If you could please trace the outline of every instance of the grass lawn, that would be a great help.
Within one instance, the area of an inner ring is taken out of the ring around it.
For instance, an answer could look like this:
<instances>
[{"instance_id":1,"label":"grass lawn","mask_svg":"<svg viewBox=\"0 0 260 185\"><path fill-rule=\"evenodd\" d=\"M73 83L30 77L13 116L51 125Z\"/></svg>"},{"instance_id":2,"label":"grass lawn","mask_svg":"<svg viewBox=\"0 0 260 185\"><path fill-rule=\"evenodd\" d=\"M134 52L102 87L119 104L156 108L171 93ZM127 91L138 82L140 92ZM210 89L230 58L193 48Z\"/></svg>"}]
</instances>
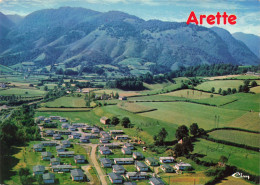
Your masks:
<instances>
[{"instance_id":1,"label":"grass lawn","mask_svg":"<svg viewBox=\"0 0 260 185\"><path fill-rule=\"evenodd\" d=\"M213 94L212 93L208 93L200 91L188 89L184 89L186 90L180 90L168 93L162 94L163 96L167 95L165 96L172 96L183 97L189 99L200 99L211 98L209 97ZM215 94L214 93L213 97L217 97L221 95Z\"/></svg>"},{"instance_id":2,"label":"grass lawn","mask_svg":"<svg viewBox=\"0 0 260 185\"><path fill-rule=\"evenodd\" d=\"M217 139L224 140L240 144L243 144L256 147L259 147L260 135L260 134L250 133L241 131L231 130L217 130L209 133L210 137Z\"/></svg>"},{"instance_id":3,"label":"grass lawn","mask_svg":"<svg viewBox=\"0 0 260 185\"><path fill-rule=\"evenodd\" d=\"M238 85L243 85L243 80L216 80L214 81L207 81L203 83L198 85L197 87L196 85L196 89L207 91L211 91L211 88L214 87L216 92L218 92L219 89L222 88L222 90L227 90L229 88L237 88L240 86Z\"/></svg>"},{"instance_id":4,"label":"grass lawn","mask_svg":"<svg viewBox=\"0 0 260 185\"><path fill-rule=\"evenodd\" d=\"M118 104L118 107L125 110L135 113L149 111L157 110L156 109L152 109L149 107L144 106L136 103L132 103L122 102Z\"/></svg>"},{"instance_id":5,"label":"grass lawn","mask_svg":"<svg viewBox=\"0 0 260 185\"><path fill-rule=\"evenodd\" d=\"M141 113L142 116L156 119L168 122L175 124L180 125L184 124L188 126L193 123L198 123L199 126L205 129L210 129L215 127L215 115L221 116L220 117L219 127L227 126L227 124L238 118L244 114L245 114L245 111L235 110L224 109L216 107L202 105L193 103L183 102L168 102L164 103L158 102L142 102L141 105L148 106L152 108L157 108L158 110L151 112Z\"/></svg>"},{"instance_id":6,"label":"grass lawn","mask_svg":"<svg viewBox=\"0 0 260 185\"><path fill-rule=\"evenodd\" d=\"M231 176L230 176L226 178L219 183L216 184L219 185L250 185L252 184L240 178L235 178Z\"/></svg>"},{"instance_id":7,"label":"grass lawn","mask_svg":"<svg viewBox=\"0 0 260 185\"><path fill-rule=\"evenodd\" d=\"M254 174L258 175L259 173L259 164L258 166L260 159L259 154L258 152L250 151L236 147L220 144L209 141L202 139L198 140L200 141L194 143L194 149L193 153L197 153L199 154L206 155L200 160L208 161L219 162L218 161L222 155L223 155L229 158L228 160L228 164L231 165L237 166L237 167Z\"/></svg>"},{"instance_id":8,"label":"grass lawn","mask_svg":"<svg viewBox=\"0 0 260 185\"><path fill-rule=\"evenodd\" d=\"M42 96L47 92L43 91L34 89L30 89L14 88L8 88L10 89L2 90L0 91L0 95L18 95L30 97L33 96ZM27 92L28 94L25 93Z\"/></svg>"},{"instance_id":9,"label":"grass lawn","mask_svg":"<svg viewBox=\"0 0 260 185\"><path fill-rule=\"evenodd\" d=\"M81 97L70 97L67 96L63 97L56 99L53 101L45 103L45 106L48 107L86 107L86 103L83 96Z\"/></svg>"}]
</instances>

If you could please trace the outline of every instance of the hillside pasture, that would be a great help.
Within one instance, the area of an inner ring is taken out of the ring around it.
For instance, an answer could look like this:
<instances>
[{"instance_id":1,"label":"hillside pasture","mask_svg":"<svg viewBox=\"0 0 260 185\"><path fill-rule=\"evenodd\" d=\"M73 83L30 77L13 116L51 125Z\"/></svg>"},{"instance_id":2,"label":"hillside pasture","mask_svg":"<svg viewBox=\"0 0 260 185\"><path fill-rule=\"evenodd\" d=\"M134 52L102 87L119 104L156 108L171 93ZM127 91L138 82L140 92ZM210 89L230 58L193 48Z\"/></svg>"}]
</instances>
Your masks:
<instances>
[{"instance_id":1,"label":"hillside pasture","mask_svg":"<svg viewBox=\"0 0 260 185\"><path fill-rule=\"evenodd\" d=\"M151 95L147 96L143 96L131 97L127 99L130 101L152 101L150 102L155 101L171 101L182 100L186 100L186 98L174 96L164 95L165 96L159 95Z\"/></svg>"},{"instance_id":2,"label":"hillside pasture","mask_svg":"<svg viewBox=\"0 0 260 185\"><path fill-rule=\"evenodd\" d=\"M157 109L155 109L145 106L135 103L132 103L122 102L118 104L117 104L119 108L123 109L127 111L129 111L133 113L148 112L156 110Z\"/></svg>"},{"instance_id":3,"label":"hillside pasture","mask_svg":"<svg viewBox=\"0 0 260 185\"><path fill-rule=\"evenodd\" d=\"M203 79L212 80L217 80L229 78L233 78L241 76L242 75L225 75L223 76L218 76L210 77L206 77Z\"/></svg>"},{"instance_id":4,"label":"hillside pasture","mask_svg":"<svg viewBox=\"0 0 260 185\"><path fill-rule=\"evenodd\" d=\"M189 99L200 99L211 98L209 97L213 94L211 93L210 93L194 90L188 89L184 89L186 90L181 90L175 91L168 93L162 94L160 95L167 96L172 96L183 97ZM217 97L221 95L215 94L214 93L213 97Z\"/></svg>"},{"instance_id":5,"label":"hillside pasture","mask_svg":"<svg viewBox=\"0 0 260 185\"><path fill-rule=\"evenodd\" d=\"M212 87L214 87L216 92L221 88L223 90L227 90L229 88L236 88L236 89L241 85L243 85L243 80L216 80L214 81L207 81L203 83L198 85L197 87L196 85L196 89L206 91L211 91Z\"/></svg>"},{"instance_id":6,"label":"hillside pasture","mask_svg":"<svg viewBox=\"0 0 260 185\"><path fill-rule=\"evenodd\" d=\"M259 113L257 112L246 112L245 114L234 120L229 124L226 126L231 127L233 127L246 129L251 130L260 130L260 126Z\"/></svg>"},{"instance_id":7,"label":"hillside pasture","mask_svg":"<svg viewBox=\"0 0 260 185\"><path fill-rule=\"evenodd\" d=\"M48 102L43 105L46 107L61 107L59 108L68 107L86 107L86 103L84 99L84 97L70 97L64 96L66 97L62 97L54 100L55 101Z\"/></svg>"},{"instance_id":8,"label":"hillside pasture","mask_svg":"<svg viewBox=\"0 0 260 185\"><path fill-rule=\"evenodd\" d=\"M228 160L227 164L232 165L233 165L246 171L253 174L258 175L259 173L259 153L257 152L251 151L244 149L227 145L225 145L205 140L206 139L199 139L199 141L194 143L194 149L193 153L197 153L205 156L199 159L205 161L211 161L217 163L222 155L227 157L229 159Z\"/></svg>"},{"instance_id":9,"label":"hillside pasture","mask_svg":"<svg viewBox=\"0 0 260 185\"><path fill-rule=\"evenodd\" d=\"M42 96L47 93L44 91L42 91L37 89L33 89L27 88L29 89L17 88L7 88L9 89L2 90L0 91L0 95L8 96L13 95L30 97L35 96Z\"/></svg>"},{"instance_id":10,"label":"hillside pasture","mask_svg":"<svg viewBox=\"0 0 260 185\"><path fill-rule=\"evenodd\" d=\"M211 106L207 106L193 103L185 102L142 102L139 104L153 108L157 108L158 110L151 112L141 113L140 115L147 117L156 119L172 123L179 125L183 125L184 124L189 125L193 123L198 123L199 126L205 129L211 129L216 127L215 120L216 115L220 116L219 127L223 127L225 126L245 113L245 111L235 110L224 109L216 107Z\"/></svg>"},{"instance_id":11,"label":"hillside pasture","mask_svg":"<svg viewBox=\"0 0 260 185\"><path fill-rule=\"evenodd\" d=\"M260 86L255 87L251 88L250 87L250 91L256 93L260 93ZM260 85L260 84L259 83L259 85Z\"/></svg>"},{"instance_id":12,"label":"hillside pasture","mask_svg":"<svg viewBox=\"0 0 260 185\"><path fill-rule=\"evenodd\" d=\"M101 94L105 94L103 93L109 94L114 93L114 96L117 92L119 95L120 96L127 96L125 97L140 95L140 93L135 91L125 91L117 89L103 89L95 91L94 90L95 93L100 95Z\"/></svg>"},{"instance_id":13,"label":"hillside pasture","mask_svg":"<svg viewBox=\"0 0 260 185\"><path fill-rule=\"evenodd\" d=\"M216 130L214 131L209 133L209 136L215 139L228 141L231 142L235 143L242 144L255 147L259 147L260 135L260 134L246 132L242 131L232 130Z\"/></svg>"}]
</instances>

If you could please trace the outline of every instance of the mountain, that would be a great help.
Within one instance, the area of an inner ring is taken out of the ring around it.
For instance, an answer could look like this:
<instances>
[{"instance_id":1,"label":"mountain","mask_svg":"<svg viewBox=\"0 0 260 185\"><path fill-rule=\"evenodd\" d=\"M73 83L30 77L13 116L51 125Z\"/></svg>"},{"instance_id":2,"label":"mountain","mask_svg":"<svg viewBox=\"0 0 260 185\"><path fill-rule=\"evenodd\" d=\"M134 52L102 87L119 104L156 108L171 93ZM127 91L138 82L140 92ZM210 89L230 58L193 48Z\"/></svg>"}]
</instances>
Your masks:
<instances>
[{"instance_id":1,"label":"mountain","mask_svg":"<svg viewBox=\"0 0 260 185\"><path fill-rule=\"evenodd\" d=\"M14 24L10 19L9 20L7 16L0 12L0 39L5 37L10 30L13 25L14 27Z\"/></svg>"},{"instance_id":2,"label":"mountain","mask_svg":"<svg viewBox=\"0 0 260 185\"><path fill-rule=\"evenodd\" d=\"M17 24L21 22L23 18L22 16L15 14L11 14L13 15L6 15L8 19L12 21L13 23Z\"/></svg>"},{"instance_id":3,"label":"mountain","mask_svg":"<svg viewBox=\"0 0 260 185\"><path fill-rule=\"evenodd\" d=\"M171 70L184 66L190 66L200 64L225 63L231 63L241 65L255 65L260 63L258 58L248 49L246 45L234 39L230 33L225 30L211 29L195 25L187 25L186 23L168 22L153 20L146 21L135 16L116 11L111 11L103 13L87 9L81 8L62 7L58 9L47 9L34 12L23 18L21 22L14 26L11 29L0 44L0 63L12 67L19 63L26 62L33 62L36 67L53 66L57 68L69 68L78 70L86 67L91 68L103 68L107 70L116 70L120 72L130 71L131 74L141 74L149 71L156 72L163 72Z\"/></svg>"},{"instance_id":4,"label":"mountain","mask_svg":"<svg viewBox=\"0 0 260 185\"><path fill-rule=\"evenodd\" d=\"M240 32L235 32L237 33L233 33L232 36L238 40L239 40L246 44L247 47L259 58L260 58L260 37L256 35L252 34L247 34Z\"/></svg>"}]
</instances>

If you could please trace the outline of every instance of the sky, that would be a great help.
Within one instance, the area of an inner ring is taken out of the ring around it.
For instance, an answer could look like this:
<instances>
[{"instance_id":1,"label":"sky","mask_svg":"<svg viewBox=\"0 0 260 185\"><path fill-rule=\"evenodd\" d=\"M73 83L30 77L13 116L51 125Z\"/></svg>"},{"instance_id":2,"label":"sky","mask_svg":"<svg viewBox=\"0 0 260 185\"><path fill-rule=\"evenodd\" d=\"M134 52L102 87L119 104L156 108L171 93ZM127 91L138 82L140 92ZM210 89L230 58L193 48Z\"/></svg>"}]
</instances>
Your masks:
<instances>
[{"instance_id":1,"label":"sky","mask_svg":"<svg viewBox=\"0 0 260 185\"><path fill-rule=\"evenodd\" d=\"M217 11L222 15L224 11L229 15L233 14L237 16L237 23L234 25L224 25L222 21L220 25L213 25L227 29L230 33L238 32L251 33L260 36L260 0L0 0L0 12L7 14L16 14L25 16L36 10L55 8L66 6L77 7L81 7L103 12L114 10L126 12L126 13L137 16L145 20L154 19L165 21L186 22L191 12L193 10L198 18L201 15L216 15ZM203 26L210 27L212 25L204 24Z\"/></svg>"}]
</instances>

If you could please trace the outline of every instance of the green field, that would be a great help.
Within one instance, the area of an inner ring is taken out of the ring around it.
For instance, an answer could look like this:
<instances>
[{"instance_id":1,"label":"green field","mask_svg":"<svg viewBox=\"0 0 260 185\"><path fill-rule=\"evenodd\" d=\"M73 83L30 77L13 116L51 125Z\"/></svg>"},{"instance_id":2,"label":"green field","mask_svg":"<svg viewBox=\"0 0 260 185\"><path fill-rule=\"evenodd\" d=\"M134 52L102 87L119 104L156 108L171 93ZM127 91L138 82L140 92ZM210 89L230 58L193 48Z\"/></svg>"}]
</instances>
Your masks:
<instances>
[{"instance_id":1,"label":"green field","mask_svg":"<svg viewBox=\"0 0 260 185\"><path fill-rule=\"evenodd\" d=\"M44 106L49 107L86 107L86 103L83 96L81 97L70 97L67 96L63 97L56 99L53 101L45 103Z\"/></svg>"},{"instance_id":2,"label":"green field","mask_svg":"<svg viewBox=\"0 0 260 185\"><path fill-rule=\"evenodd\" d=\"M213 81L207 81L203 83L198 85L197 87L196 85L196 89L201 90L207 91L211 91L211 88L214 87L216 92L218 92L219 89L222 88L222 90L227 90L229 88L237 88L240 86L238 85L243 85L243 80L217 80Z\"/></svg>"},{"instance_id":3,"label":"green field","mask_svg":"<svg viewBox=\"0 0 260 185\"><path fill-rule=\"evenodd\" d=\"M259 76L247 75L240 75L242 76L231 77L225 78L228 79L236 79L243 80L250 79L248 80L255 79L260 79L260 77Z\"/></svg>"},{"instance_id":4,"label":"green field","mask_svg":"<svg viewBox=\"0 0 260 185\"><path fill-rule=\"evenodd\" d=\"M200 91L188 89L184 89L186 90L180 90L168 93L162 94L164 96L172 96L183 97L189 99L200 99L211 98L211 95L213 95L213 97L217 97L221 95L216 94L208 93Z\"/></svg>"},{"instance_id":5,"label":"green field","mask_svg":"<svg viewBox=\"0 0 260 185\"><path fill-rule=\"evenodd\" d=\"M2 90L0 91L0 95L16 95L20 96L18 95L25 96L42 96L47 92L36 89L30 89L14 88L10 88L8 89Z\"/></svg>"},{"instance_id":6,"label":"green field","mask_svg":"<svg viewBox=\"0 0 260 185\"><path fill-rule=\"evenodd\" d=\"M216 107L209 106L192 103L186 102L142 102L139 104L153 108L157 108L158 110L151 112L141 113L140 115L151 118L157 119L175 124L180 125L184 124L189 125L193 123L198 123L199 126L205 129L210 129L215 127L215 115L220 115L220 122L219 126L221 127L225 126L245 113L245 111L224 109Z\"/></svg>"},{"instance_id":7,"label":"green field","mask_svg":"<svg viewBox=\"0 0 260 185\"><path fill-rule=\"evenodd\" d=\"M3 73L1 72L5 73L9 73L16 72L14 70L6 66L0 64L0 72Z\"/></svg>"},{"instance_id":8,"label":"green field","mask_svg":"<svg viewBox=\"0 0 260 185\"><path fill-rule=\"evenodd\" d=\"M212 132L211 133L210 131L209 136L216 139L228 141L240 144L244 144L249 146L258 147L259 147L260 138L260 134L250 133L241 131L231 130L217 130Z\"/></svg>"},{"instance_id":9,"label":"green field","mask_svg":"<svg viewBox=\"0 0 260 185\"><path fill-rule=\"evenodd\" d=\"M248 150L226 145L216 143L202 139L198 140L200 141L194 143L194 149L193 153L197 153L201 154L205 156L200 159L206 161L218 162L218 161L222 155L223 155L229 158L228 160L228 164L232 165L237 166L237 167L254 174L259 176L259 154L258 152L248 151Z\"/></svg>"},{"instance_id":10,"label":"green field","mask_svg":"<svg viewBox=\"0 0 260 185\"><path fill-rule=\"evenodd\" d=\"M133 103L128 103L122 102L118 104L118 107L125 110L132 112L132 113L145 112L156 110L157 109L152 109L149 107L144 106L139 104Z\"/></svg>"},{"instance_id":11,"label":"green field","mask_svg":"<svg viewBox=\"0 0 260 185\"><path fill-rule=\"evenodd\" d=\"M182 100L186 100L186 98L182 97L173 96L167 95L151 95L147 96L143 96L131 97L127 99L130 101L171 101Z\"/></svg>"}]
</instances>

